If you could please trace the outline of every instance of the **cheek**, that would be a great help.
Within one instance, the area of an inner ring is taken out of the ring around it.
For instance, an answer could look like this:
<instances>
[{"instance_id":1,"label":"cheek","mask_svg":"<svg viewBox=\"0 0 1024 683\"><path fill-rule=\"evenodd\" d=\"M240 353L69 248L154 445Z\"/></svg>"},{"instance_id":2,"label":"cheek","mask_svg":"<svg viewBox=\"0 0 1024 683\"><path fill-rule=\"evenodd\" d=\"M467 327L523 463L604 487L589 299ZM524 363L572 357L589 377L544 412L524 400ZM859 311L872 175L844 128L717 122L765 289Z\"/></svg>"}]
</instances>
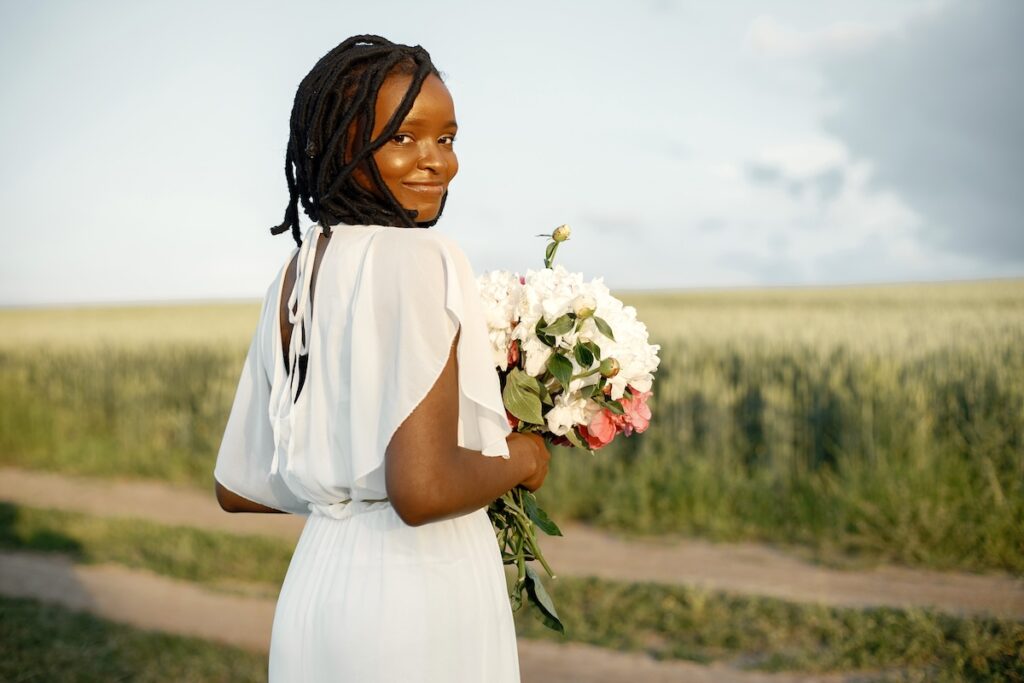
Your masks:
<instances>
[{"instance_id":1,"label":"cheek","mask_svg":"<svg viewBox=\"0 0 1024 683\"><path fill-rule=\"evenodd\" d=\"M392 148L383 148L374 155L374 159L382 177L393 192L403 178L407 176L415 169L417 158L416 149L408 149L404 150Z\"/></svg>"}]
</instances>

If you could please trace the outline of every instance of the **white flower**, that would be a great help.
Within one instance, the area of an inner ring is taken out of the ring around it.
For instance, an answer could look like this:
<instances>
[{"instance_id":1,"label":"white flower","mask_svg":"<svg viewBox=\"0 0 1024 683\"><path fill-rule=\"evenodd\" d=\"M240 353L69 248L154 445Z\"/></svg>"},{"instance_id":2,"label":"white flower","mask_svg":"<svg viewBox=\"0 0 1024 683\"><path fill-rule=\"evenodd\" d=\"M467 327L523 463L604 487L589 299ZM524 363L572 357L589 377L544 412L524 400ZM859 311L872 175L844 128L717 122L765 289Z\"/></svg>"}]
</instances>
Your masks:
<instances>
[{"instance_id":1,"label":"white flower","mask_svg":"<svg viewBox=\"0 0 1024 683\"><path fill-rule=\"evenodd\" d=\"M594 312L596 308L596 301L593 296L585 293L576 296L572 303L573 311L577 317L584 318L591 316Z\"/></svg>"},{"instance_id":2,"label":"white flower","mask_svg":"<svg viewBox=\"0 0 1024 683\"><path fill-rule=\"evenodd\" d=\"M611 400L622 398L627 385L641 392L650 390L654 372L658 366L660 345L649 345L647 328L636 316L636 309L613 296L601 277L585 282L581 273L569 272L559 264L550 269L528 270L525 275L498 270L485 273L477 279L496 368L507 370L508 349L513 340L519 340L521 347L520 364L528 375L542 380L553 349L538 339L535 329L541 317L548 325L570 312L582 318L579 330L573 329L555 337L554 344L571 363L573 376L592 369L579 366L573 350L577 342L594 342L600 349L602 359L615 358L620 368L619 372L607 381ZM574 424L589 424L591 416L602 408L593 401L579 396L582 390L600 381L599 373L573 379L568 387L558 390L553 396L555 404L546 415L549 430L561 436ZM595 315L607 322L614 334L614 340L604 335L594 321ZM591 307L594 315L584 318L579 314Z\"/></svg>"},{"instance_id":3,"label":"white flower","mask_svg":"<svg viewBox=\"0 0 1024 683\"><path fill-rule=\"evenodd\" d=\"M562 392L554 399L554 405L545 416L548 428L553 433L560 436L569 431L574 425L582 423L587 414L587 398L575 398Z\"/></svg>"},{"instance_id":4,"label":"white flower","mask_svg":"<svg viewBox=\"0 0 1024 683\"><path fill-rule=\"evenodd\" d=\"M551 348L542 343L534 334L523 343L522 350L524 357L524 369L527 374L536 377L546 369L546 365L550 356L553 352Z\"/></svg>"},{"instance_id":5,"label":"white flower","mask_svg":"<svg viewBox=\"0 0 1024 683\"><path fill-rule=\"evenodd\" d=\"M516 311L522 291L518 275L507 271L498 270L485 273L477 278L477 285L488 329L488 333L495 365L503 370L507 370L507 355L508 347L512 340L511 334L514 323L517 318Z\"/></svg>"}]
</instances>

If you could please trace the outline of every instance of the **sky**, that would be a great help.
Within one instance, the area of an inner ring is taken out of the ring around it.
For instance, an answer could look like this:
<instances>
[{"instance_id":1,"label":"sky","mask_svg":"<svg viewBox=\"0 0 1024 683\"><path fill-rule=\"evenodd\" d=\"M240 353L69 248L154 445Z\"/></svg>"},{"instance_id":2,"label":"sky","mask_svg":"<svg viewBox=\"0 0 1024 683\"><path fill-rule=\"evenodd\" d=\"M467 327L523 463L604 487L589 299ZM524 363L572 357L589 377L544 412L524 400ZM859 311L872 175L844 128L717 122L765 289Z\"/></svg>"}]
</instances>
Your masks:
<instances>
[{"instance_id":1,"label":"sky","mask_svg":"<svg viewBox=\"0 0 1024 683\"><path fill-rule=\"evenodd\" d=\"M428 49L455 101L460 168L437 229L457 239L478 272L498 268L522 272L543 266L544 233L567 222L573 237L560 248L555 263L603 280L613 291L965 280L1024 276L1024 95L1018 77L1024 61L1024 4L1015 0L888 0L697 3L672 0L486 3L460 2L59 2L22 3L0 0L0 142L0 202L6 214L0 233L0 306L260 298L296 245L289 234L271 236L289 201L283 167L290 112L297 85L321 55L351 35L372 34Z\"/></svg>"}]
</instances>

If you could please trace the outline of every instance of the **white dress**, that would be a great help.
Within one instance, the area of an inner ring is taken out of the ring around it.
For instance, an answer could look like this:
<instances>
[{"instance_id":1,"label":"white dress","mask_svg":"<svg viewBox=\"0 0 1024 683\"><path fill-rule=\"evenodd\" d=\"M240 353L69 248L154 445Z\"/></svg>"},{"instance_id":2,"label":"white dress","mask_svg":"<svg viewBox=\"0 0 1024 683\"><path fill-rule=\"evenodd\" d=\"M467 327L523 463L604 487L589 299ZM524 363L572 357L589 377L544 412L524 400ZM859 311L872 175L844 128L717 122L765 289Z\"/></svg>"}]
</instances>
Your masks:
<instances>
[{"instance_id":1,"label":"white dress","mask_svg":"<svg viewBox=\"0 0 1024 683\"><path fill-rule=\"evenodd\" d=\"M510 457L505 438L510 433L472 267L457 243L435 230L341 224L334 226L318 270L312 312L309 305L309 285L320 225L309 226L299 251L294 292L282 292L287 261L267 291L213 471L218 482L243 497L291 513L308 515L277 600L269 656L269 683L519 683L520 677L516 637L499 548L485 509L416 527L405 524L385 499L384 452L395 430L427 394L445 365L458 326L459 403L458 444L491 457ZM288 357L309 353L303 386L285 368L279 324L280 296L298 303Z\"/></svg>"}]
</instances>

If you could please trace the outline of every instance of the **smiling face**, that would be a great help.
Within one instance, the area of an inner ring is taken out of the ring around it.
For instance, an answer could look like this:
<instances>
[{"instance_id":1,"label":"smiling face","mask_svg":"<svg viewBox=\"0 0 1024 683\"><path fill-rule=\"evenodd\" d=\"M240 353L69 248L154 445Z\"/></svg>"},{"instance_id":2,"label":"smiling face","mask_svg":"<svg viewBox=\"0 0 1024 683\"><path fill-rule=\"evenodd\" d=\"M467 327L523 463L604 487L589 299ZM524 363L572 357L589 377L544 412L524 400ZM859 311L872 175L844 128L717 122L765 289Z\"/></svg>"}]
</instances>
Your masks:
<instances>
[{"instance_id":1,"label":"smiling face","mask_svg":"<svg viewBox=\"0 0 1024 683\"><path fill-rule=\"evenodd\" d=\"M446 86L436 75L431 74L424 81L420 91L405 119L392 138L372 154L384 183L402 206L418 212L414 220L418 222L430 221L436 218L449 183L459 170L458 162L453 143L457 129L453 100ZM388 77L381 85L375 105L374 127L370 139L375 139L382 131L404 97L412 80L411 76L398 74ZM365 169L357 168L353 171L353 178L362 186L377 195L371 177Z\"/></svg>"}]
</instances>

